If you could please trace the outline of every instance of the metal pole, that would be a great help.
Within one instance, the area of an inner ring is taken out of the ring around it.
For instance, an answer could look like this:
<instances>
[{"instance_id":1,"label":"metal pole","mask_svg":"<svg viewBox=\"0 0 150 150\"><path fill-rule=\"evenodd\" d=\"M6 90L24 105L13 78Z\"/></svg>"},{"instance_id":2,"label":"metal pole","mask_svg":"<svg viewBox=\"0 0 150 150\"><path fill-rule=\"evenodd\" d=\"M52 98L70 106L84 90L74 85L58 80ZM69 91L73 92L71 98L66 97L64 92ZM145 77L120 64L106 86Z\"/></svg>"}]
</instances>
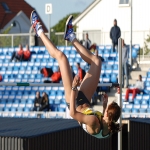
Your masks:
<instances>
[{"instance_id":1,"label":"metal pole","mask_svg":"<svg viewBox=\"0 0 150 150\"><path fill-rule=\"evenodd\" d=\"M12 49L14 45L13 45L13 33L11 37L12 37L11 40L12 38Z\"/></svg>"},{"instance_id":2,"label":"metal pole","mask_svg":"<svg viewBox=\"0 0 150 150\"><path fill-rule=\"evenodd\" d=\"M51 20L50 16L51 17L49 13L48 18L48 29L49 35L48 36L50 40L50 18Z\"/></svg>"},{"instance_id":3,"label":"metal pole","mask_svg":"<svg viewBox=\"0 0 150 150\"><path fill-rule=\"evenodd\" d=\"M120 90L120 94L118 94L118 104L122 109L122 40L120 37L118 40L118 46L119 60L119 78L118 82L119 80ZM118 150L122 150L122 132L121 130L118 134ZM121 127L122 125L122 115L121 113L120 119L118 121Z\"/></svg>"},{"instance_id":4,"label":"metal pole","mask_svg":"<svg viewBox=\"0 0 150 150\"><path fill-rule=\"evenodd\" d=\"M131 1L130 3L131 7L130 5L131 11L131 22L130 35L130 64L132 68L132 0Z\"/></svg>"}]
</instances>

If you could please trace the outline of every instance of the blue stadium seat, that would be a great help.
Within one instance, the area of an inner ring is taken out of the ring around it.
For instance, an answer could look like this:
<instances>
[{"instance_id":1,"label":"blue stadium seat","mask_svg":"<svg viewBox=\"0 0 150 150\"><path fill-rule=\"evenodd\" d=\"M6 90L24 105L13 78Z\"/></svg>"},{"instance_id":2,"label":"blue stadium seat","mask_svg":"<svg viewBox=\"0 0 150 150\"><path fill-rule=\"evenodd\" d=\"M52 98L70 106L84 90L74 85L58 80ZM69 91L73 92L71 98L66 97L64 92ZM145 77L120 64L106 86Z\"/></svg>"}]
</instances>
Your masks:
<instances>
[{"instance_id":1,"label":"blue stadium seat","mask_svg":"<svg viewBox=\"0 0 150 150\"><path fill-rule=\"evenodd\" d=\"M54 99L50 99L49 101L50 105L53 105L54 103Z\"/></svg>"},{"instance_id":2,"label":"blue stadium seat","mask_svg":"<svg viewBox=\"0 0 150 150\"><path fill-rule=\"evenodd\" d=\"M103 45L99 45L98 48L98 50L100 50L104 51L105 50L105 46Z\"/></svg>"},{"instance_id":3,"label":"blue stadium seat","mask_svg":"<svg viewBox=\"0 0 150 150\"><path fill-rule=\"evenodd\" d=\"M56 91L58 91L59 87L55 87L57 86L53 87L52 86L51 90Z\"/></svg>"},{"instance_id":4,"label":"blue stadium seat","mask_svg":"<svg viewBox=\"0 0 150 150\"><path fill-rule=\"evenodd\" d=\"M142 98L142 99L147 100L149 100L150 99L150 95L146 94L144 94Z\"/></svg>"},{"instance_id":5,"label":"blue stadium seat","mask_svg":"<svg viewBox=\"0 0 150 150\"><path fill-rule=\"evenodd\" d=\"M124 107L123 112L128 113L130 113L132 109L130 108L125 108Z\"/></svg>"},{"instance_id":6,"label":"blue stadium seat","mask_svg":"<svg viewBox=\"0 0 150 150\"><path fill-rule=\"evenodd\" d=\"M61 107L58 107L57 110L59 112L65 112L66 109Z\"/></svg>"},{"instance_id":7,"label":"blue stadium seat","mask_svg":"<svg viewBox=\"0 0 150 150\"><path fill-rule=\"evenodd\" d=\"M8 101L5 106L5 107L9 108L13 107L12 106L13 101Z\"/></svg>"},{"instance_id":8,"label":"blue stadium seat","mask_svg":"<svg viewBox=\"0 0 150 150\"><path fill-rule=\"evenodd\" d=\"M139 113L139 109L135 108L132 108L132 113Z\"/></svg>"},{"instance_id":9,"label":"blue stadium seat","mask_svg":"<svg viewBox=\"0 0 150 150\"><path fill-rule=\"evenodd\" d=\"M103 54L103 56L107 61L107 59L110 55L110 51L109 50L105 50Z\"/></svg>"},{"instance_id":10,"label":"blue stadium seat","mask_svg":"<svg viewBox=\"0 0 150 150\"><path fill-rule=\"evenodd\" d=\"M12 112L16 112L17 108L13 107L11 107L10 110Z\"/></svg>"},{"instance_id":11,"label":"blue stadium seat","mask_svg":"<svg viewBox=\"0 0 150 150\"><path fill-rule=\"evenodd\" d=\"M137 50L133 48L132 49L132 58L137 58Z\"/></svg>"},{"instance_id":12,"label":"blue stadium seat","mask_svg":"<svg viewBox=\"0 0 150 150\"><path fill-rule=\"evenodd\" d=\"M24 93L22 96L22 100L27 100L29 97L28 93Z\"/></svg>"},{"instance_id":13,"label":"blue stadium seat","mask_svg":"<svg viewBox=\"0 0 150 150\"><path fill-rule=\"evenodd\" d=\"M105 52L101 49L99 50L98 51L98 55L102 57L103 57L103 52Z\"/></svg>"},{"instance_id":14,"label":"blue stadium seat","mask_svg":"<svg viewBox=\"0 0 150 150\"><path fill-rule=\"evenodd\" d=\"M43 54L45 53L41 52L39 53L42 53L37 55L37 56L36 62L41 62L42 58L43 60L44 55ZM38 58L40 60L38 61L37 60Z\"/></svg>"},{"instance_id":15,"label":"blue stadium seat","mask_svg":"<svg viewBox=\"0 0 150 150\"><path fill-rule=\"evenodd\" d=\"M136 44L132 47L138 51L140 50L140 45L138 44Z\"/></svg>"},{"instance_id":16,"label":"blue stadium seat","mask_svg":"<svg viewBox=\"0 0 150 150\"><path fill-rule=\"evenodd\" d=\"M142 100L142 95L141 94L137 94L136 97L137 100Z\"/></svg>"},{"instance_id":17,"label":"blue stadium seat","mask_svg":"<svg viewBox=\"0 0 150 150\"><path fill-rule=\"evenodd\" d=\"M52 90L51 90L49 98L51 99L55 99L56 93L56 91Z\"/></svg>"},{"instance_id":18,"label":"blue stadium seat","mask_svg":"<svg viewBox=\"0 0 150 150\"><path fill-rule=\"evenodd\" d=\"M24 109L25 108L19 107L17 109L18 112L22 112Z\"/></svg>"},{"instance_id":19,"label":"blue stadium seat","mask_svg":"<svg viewBox=\"0 0 150 150\"><path fill-rule=\"evenodd\" d=\"M147 112L148 104L142 104L140 109L139 110L140 113L146 113Z\"/></svg>"},{"instance_id":20,"label":"blue stadium seat","mask_svg":"<svg viewBox=\"0 0 150 150\"><path fill-rule=\"evenodd\" d=\"M51 106L50 107L51 111L55 111L56 112L58 107L60 106L56 104L55 104Z\"/></svg>"},{"instance_id":21,"label":"blue stadium seat","mask_svg":"<svg viewBox=\"0 0 150 150\"><path fill-rule=\"evenodd\" d=\"M5 91L9 92L12 91L12 86L6 86Z\"/></svg>"},{"instance_id":22,"label":"blue stadium seat","mask_svg":"<svg viewBox=\"0 0 150 150\"><path fill-rule=\"evenodd\" d=\"M39 90L39 87L35 86L36 87L32 87L32 91L36 92L37 91Z\"/></svg>"},{"instance_id":23,"label":"blue stadium seat","mask_svg":"<svg viewBox=\"0 0 150 150\"><path fill-rule=\"evenodd\" d=\"M3 115L3 117L9 117L9 112L4 112Z\"/></svg>"},{"instance_id":24,"label":"blue stadium seat","mask_svg":"<svg viewBox=\"0 0 150 150\"><path fill-rule=\"evenodd\" d=\"M52 68L53 72L57 72L58 70L58 66L53 66Z\"/></svg>"},{"instance_id":25,"label":"blue stadium seat","mask_svg":"<svg viewBox=\"0 0 150 150\"><path fill-rule=\"evenodd\" d=\"M29 117L32 118L37 118L37 117L36 113L32 113L34 112L30 113Z\"/></svg>"},{"instance_id":26,"label":"blue stadium seat","mask_svg":"<svg viewBox=\"0 0 150 150\"><path fill-rule=\"evenodd\" d=\"M2 97L3 99L8 100L9 96L9 94L4 94Z\"/></svg>"},{"instance_id":27,"label":"blue stadium seat","mask_svg":"<svg viewBox=\"0 0 150 150\"><path fill-rule=\"evenodd\" d=\"M117 79L117 75L114 73L112 73L111 76L111 80L109 80L113 83L117 83L118 82Z\"/></svg>"},{"instance_id":28,"label":"blue stadium seat","mask_svg":"<svg viewBox=\"0 0 150 150\"><path fill-rule=\"evenodd\" d=\"M19 91L17 95L16 94L16 99L21 99L22 97L22 92L19 93Z\"/></svg>"},{"instance_id":29,"label":"blue stadium seat","mask_svg":"<svg viewBox=\"0 0 150 150\"><path fill-rule=\"evenodd\" d=\"M57 99L55 99L54 102L54 104L58 104L57 105L61 103L61 101Z\"/></svg>"},{"instance_id":30,"label":"blue stadium seat","mask_svg":"<svg viewBox=\"0 0 150 150\"><path fill-rule=\"evenodd\" d=\"M0 112L4 110L2 109L4 108L0 107ZM1 113L0 116L1 118Z\"/></svg>"},{"instance_id":31,"label":"blue stadium seat","mask_svg":"<svg viewBox=\"0 0 150 150\"><path fill-rule=\"evenodd\" d=\"M5 106L4 111L9 112L10 110L10 108L8 107L6 107Z\"/></svg>"},{"instance_id":32,"label":"blue stadium seat","mask_svg":"<svg viewBox=\"0 0 150 150\"><path fill-rule=\"evenodd\" d=\"M110 75L108 74L103 74L103 82L106 83L110 83Z\"/></svg>"},{"instance_id":33,"label":"blue stadium seat","mask_svg":"<svg viewBox=\"0 0 150 150\"><path fill-rule=\"evenodd\" d=\"M76 63L79 63L83 60L81 58L77 57L75 59L74 65L76 65Z\"/></svg>"},{"instance_id":34,"label":"blue stadium seat","mask_svg":"<svg viewBox=\"0 0 150 150\"><path fill-rule=\"evenodd\" d=\"M30 112L30 107L28 107L28 104L26 105L27 107L24 108L24 112Z\"/></svg>"},{"instance_id":35,"label":"blue stadium seat","mask_svg":"<svg viewBox=\"0 0 150 150\"><path fill-rule=\"evenodd\" d=\"M50 91L51 89L51 87L45 87L46 92L47 91Z\"/></svg>"},{"instance_id":36,"label":"blue stadium seat","mask_svg":"<svg viewBox=\"0 0 150 150\"><path fill-rule=\"evenodd\" d=\"M49 59L50 57L49 53L48 55L44 54L43 57L45 59ZM47 52L47 51L46 50L46 52Z\"/></svg>"},{"instance_id":37,"label":"blue stadium seat","mask_svg":"<svg viewBox=\"0 0 150 150\"><path fill-rule=\"evenodd\" d=\"M25 67L29 66L28 65L28 62L22 62L22 64L21 65Z\"/></svg>"},{"instance_id":38,"label":"blue stadium seat","mask_svg":"<svg viewBox=\"0 0 150 150\"><path fill-rule=\"evenodd\" d=\"M16 112L15 117L18 118L22 118L23 115L22 112Z\"/></svg>"},{"instance_id":39,"label":"blue stadium seat","mask_svg":"<svg viewBox=\"0 0 150 150\"><path fill-rule=\"evenodd\" d=\"M105 65L106 69L105 68L105 73L111 74L112 72L112 65Z\"/></svg>"},{"instance_id":40,"label":"blue stadium seat","mask_svg":"<svg viewBox=\"0 0 150 150\"><path fill-rule=\"evenodd\" d=\"M142 105L147 105L148 104L148 100L144 100L144 98L141 102Z\"/></svg>"},{"instance_id":41,"label":"blue stadium seat","mask_svg":"<svg viewBox=\"0 0 150 150\"><path fill-rule=\"evenodd\" d=\"M44 86L40 86L42 87L39 87L39 91L43 92L47 90L46 89ZM49 90L48 93L50 92Z\"/></svg>"},{"instance_id":42,"label":"blue stadium seat","mask_svg":"<svg viewBox=\"0 0 150 150\"><path fill-rule=\"evenodd\" d=\"M41 64L40 64L42 68L43 68L47 66L47 62L41 62Z\"/></svg>"},{"instance_id":43,"label":"blue stadium seat","mask_svg":"<svg viewBox=\"0 0 150 150\"><path fill-rule=\"evenodd\" d=\"M14 66L12 73L14 74L18 74L19 72L19 67L18 66Z\"/></svg>"},{"instance_id":44,"label":"blue stadium seat","mask_svg":"<svg viewBox=\"0 0 150 150\"><path fill-rule=\"evenodd\" d=\"M133 104L126 104L125 107L128 108L132 109L133 108Z\"/></svg>"},{"instance_id":45,"label":"blue stadium seat","mask_svg":"<svg viewBox=\"0 0 150 150\"><path fill-rule=\"evenodd\" d=\"M9 100L11 100L15 99L16 95L16 93L11 94L13 93L11 93L9 96Z\"/></svg>"},{"instance_id":46,"label":"blue stadium seat","mask_svg":"<svg viewBox=\"0 0 150 150\"><path fill-rule=\"evenodd\" d=\"M148 108L147 109L147 113L150 113L150 107Z\"/></svg>"},{"instance_id":47,"label":"blue stadium seat","mask_svg":"<svg viewBox=\"0 0 150 150\"><path fill-rule=\"evenodd\" d=\"M140 100L134 99L134 104L136 105L138 105L142 102Z\"/></svg>"},{"instance_id":48,"label":"blue stadium seat","mask_svg":"<svg viewBox=\"0 0 150 150\"><path fill-rule=\"evenodd\" d=\"M32 87L28 86L26 87L25 88L26 93L27 91L27 94L31 93Z\"/></svg>"},{"instance_id":49,"label":"blue stadium seat","mask_svg":"<svg viewBox=\"0 0 150 150\"><path fill-rule=\"evenodd\" d=\"M138 113L140 108L140 104L135 104L137 105L133 105L132 112L134 113Z\"/></svg>"},{"instance_id":50,"label":"blue stadium seat","mask_svg":"<svg viewBox=\"0 0 150 150\"><path fill-rule=\"evenodd\" d=\"M116 62L112 59L109 59L112 57L109 57L107 61L107 64L112 65L116 64L114 63Z\"/></svg>"}]
</instances>

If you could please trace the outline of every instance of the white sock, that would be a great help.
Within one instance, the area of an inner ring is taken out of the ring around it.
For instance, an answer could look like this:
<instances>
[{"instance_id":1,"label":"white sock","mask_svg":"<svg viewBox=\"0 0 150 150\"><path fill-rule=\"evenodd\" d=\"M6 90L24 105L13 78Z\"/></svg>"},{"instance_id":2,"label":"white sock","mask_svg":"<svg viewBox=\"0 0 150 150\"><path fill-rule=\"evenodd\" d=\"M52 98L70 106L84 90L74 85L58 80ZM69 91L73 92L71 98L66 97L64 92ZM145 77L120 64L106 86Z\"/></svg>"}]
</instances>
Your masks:
<instances>
[{"instance_id":1,"label":"white sock","mask_svg":"<svg viewBox=\"0 0 150 150\"><path fill-rule=\"evenodd\" d=\"M39 37L40 35L43 31L42 26L39 22L39 24L37 24L37 31L38 29L37 33Z\"/></svg>"},{"instance_id":2,"label":"white sock","mask_svg":"<svg viewBox=\"0 0 150 150\"><path fill-rule=\"evenodd\" d=\"M39 28L37 32L38 36L40 36L40 35L43 31L43 29L41 27L40 30Z\"/></svg>"},{"instance_id":3,"label":"white sock","mask_svg":"<svg viewBox=\"0 0 150 150\"><path fill-rule=\"evenodd\" d=\"M72 33L68 35L69 37L69 41L72 42L73 42L73 41L76 37L75 33Z\"/></svg>"}]
</instances>

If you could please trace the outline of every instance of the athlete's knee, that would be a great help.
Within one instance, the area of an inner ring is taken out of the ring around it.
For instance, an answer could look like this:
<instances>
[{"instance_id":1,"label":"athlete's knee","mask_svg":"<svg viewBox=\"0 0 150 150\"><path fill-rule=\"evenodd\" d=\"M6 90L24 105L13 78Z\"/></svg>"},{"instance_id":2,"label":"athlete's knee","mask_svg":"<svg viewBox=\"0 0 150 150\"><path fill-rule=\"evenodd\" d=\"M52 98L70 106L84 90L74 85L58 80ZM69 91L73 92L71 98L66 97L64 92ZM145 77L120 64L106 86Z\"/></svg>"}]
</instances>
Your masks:
<instances>
[{"instance_id":1,"label":"athlete's knee","mask_svg":"<svg viewBox=\"0 0 150 150\"><path fill-rule=\"evenodd\" d=\"M101 66L101 59L98 57L97 56L93 56L92 60L93 62L94 63L99 66Z\"/></svg>"},{"instance_id":2,"label":"athlete's knee","mask_svg":"<svg viewBox=\"0 0 150 150\"><path fill-rule=\"evenodd\" d=\"M56 54L56 57L59 59L65 58L65 56L63 52L59 50L58 50Z\"/></svg>"}]
</instances>

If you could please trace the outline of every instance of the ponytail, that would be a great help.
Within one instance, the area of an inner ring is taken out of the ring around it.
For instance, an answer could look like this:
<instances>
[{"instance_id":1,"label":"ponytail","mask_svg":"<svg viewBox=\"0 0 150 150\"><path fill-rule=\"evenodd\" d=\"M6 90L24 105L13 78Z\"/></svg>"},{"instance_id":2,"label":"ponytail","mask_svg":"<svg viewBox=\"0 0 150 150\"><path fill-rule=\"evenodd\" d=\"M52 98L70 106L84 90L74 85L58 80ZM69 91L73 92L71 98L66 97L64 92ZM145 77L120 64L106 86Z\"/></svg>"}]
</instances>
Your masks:
<instances>
[{"instance_id":1,"label":"ponytail","mask_svg":"<svg viewBox=\"0 0 150 150\"><path fill-rule=\"evenodd\" d=\"M112 134L120 131L121 129L120 125L118 124L120 123L115 123L114 121L110 121L108 124L108 128L109 130Z\"/></svg>"},{"instance_id":2,"label":"ponytail","mask_svg":"<svg viewBox=\"0 0 150 150\"><path fill-rule=\"evenodd\" d=\"M120 125L118 124L120 123L116 123L119 118L121 113L121 109L118 105L117 103L113 102L108 106L108 112L107 110L108 116L108 128L111 133L119 132L121 129Z\"/></svg>"}]
</instances>

